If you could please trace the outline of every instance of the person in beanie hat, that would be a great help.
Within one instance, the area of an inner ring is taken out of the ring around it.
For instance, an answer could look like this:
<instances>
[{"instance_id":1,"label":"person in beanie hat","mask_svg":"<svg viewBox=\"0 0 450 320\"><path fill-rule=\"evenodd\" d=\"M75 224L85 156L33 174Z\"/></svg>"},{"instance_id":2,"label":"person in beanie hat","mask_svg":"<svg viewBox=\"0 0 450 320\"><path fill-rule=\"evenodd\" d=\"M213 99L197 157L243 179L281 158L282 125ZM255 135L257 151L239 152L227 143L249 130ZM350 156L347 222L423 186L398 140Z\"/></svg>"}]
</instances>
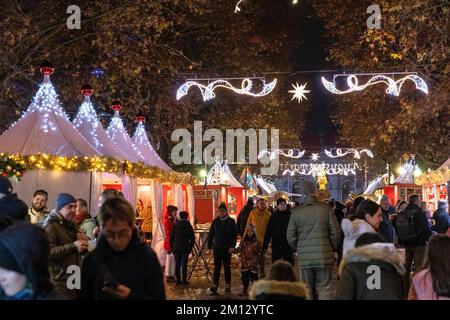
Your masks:
<instances>
[{"instance_id":1,"label":"person in beanie hat","mask_svg":"<svg viewBox=\"0 0 450 320\"><path fill-rule=\"evenodd\" d=\"M237 220L237 222L238 234L242 237L244 235L247 223L250 213L254 208L254 201L252 197L248 197L247 204L243 207L239 213Z\"/></svg>"},{"instance_id":2,"label":"person in beanie hat","mask_svg":"<svg viewBox=\"0 0 450 320\"><path fill-rule=\"evenodd\" d=\"M209 231L207 244L209 249L213 249L214 263L214 277L213 275L214 286L209 289L213 294L217 294L217 291L219 284L221 268L223 263L226 286L226 292L231 292L231 255L234 251L237 239L237 227L234 219L231 218L228 214L226 204L222 202L218 208L219 213L212 223Z\"/></svg>"},{"instance_id":3,"label":"person in beanie hat","mask_svg":"<svg viewBox=\"0 0 450 320\"><path fill-rule=\"evenodd\" d=\"M294 258L293 251L286 239L287 229L291 213L286 201L284 198L278 198L277 201L277 207L273 214L270 217L265 236L263 246L263 250L266 251L270 242L272 242L272 263L280 259L284 260L288 262L292 265L294 265Z\"/></svg>"},{"instance_id":4,"label":"person in beanie hat","mask_svg":"<svg viewBox=\"0 0 450 320\"><path fill-rule=\"evenodd\" d=\"M43 227L48 237L50 245L50 272L52 279L56 286L56 291L68 299L76 299L76 290L67 288L67 280L70 275L67 271L68 266L81 266L81 253L87 251L88 239L86 235L77 232L77 228L73 220L76 214L76 200L72 195L65 193L59 193L55 203L55 209L50 212L43 224Z\"/></svg>"},{"instance_id":5,"label":"person in beanie hat","mask_svg":"<svg viewBox=\"0 0 450 320\"><path fill-rule=\"evenodd\" d=\"M0 176L0 217L8 218L15 222L16 221L21 221L25 219L27 215L27 206L22 200L18 199L17 194L13 193L13 189L12 185L10 181L7 177Z\"/></svg>"},{"instance_id":6,"label":"person in beanie hat","mask_svg":"<svg viewBox=\"0 0 450 320\"><path fill-rule=\"evenodd\" d=\"M40 189L40 190L35 191L34 196L33 194L32 202L28 209L28 220L33 224L42 225L50 211L46 208L48 197L48 193L44 190Z\"/></svg>"},{"instance_id":7,"label":"person in beanie hat","mask_svg":"<svg viewBox=\"0 0 450 320\"><path fill-rule=\"evenodd\" d=\"M48 269L49 247L48 241L44 231L39 227L29 224L17 224L6 229L0 233L0 299L19 300L58 300L63 298L54 291L50 278Z\"/></svg>"}]
</instances>

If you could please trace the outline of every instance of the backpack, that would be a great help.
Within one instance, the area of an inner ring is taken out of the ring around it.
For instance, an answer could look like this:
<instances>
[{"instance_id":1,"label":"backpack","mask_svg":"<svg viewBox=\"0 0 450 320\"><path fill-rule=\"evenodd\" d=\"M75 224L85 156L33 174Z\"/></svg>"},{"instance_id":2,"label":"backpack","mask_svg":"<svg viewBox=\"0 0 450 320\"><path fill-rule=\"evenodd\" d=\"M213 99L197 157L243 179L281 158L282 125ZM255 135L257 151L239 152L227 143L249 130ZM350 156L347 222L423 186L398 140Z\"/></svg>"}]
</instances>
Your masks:
<instances>
[{"instance_id":1,"label":"backpack","mask_svg":"<svg viewBox=\"0 0 450 320\"><path fill-rule=\"evenodd\" d=\"M397 233L399 241L402 242L410 240L416 237L417 236L417 232L414 221L414 212L410 212L409 210L405 210L400 212L399 212L397 216L396 223Z\"/></svg>"}]
</instances>

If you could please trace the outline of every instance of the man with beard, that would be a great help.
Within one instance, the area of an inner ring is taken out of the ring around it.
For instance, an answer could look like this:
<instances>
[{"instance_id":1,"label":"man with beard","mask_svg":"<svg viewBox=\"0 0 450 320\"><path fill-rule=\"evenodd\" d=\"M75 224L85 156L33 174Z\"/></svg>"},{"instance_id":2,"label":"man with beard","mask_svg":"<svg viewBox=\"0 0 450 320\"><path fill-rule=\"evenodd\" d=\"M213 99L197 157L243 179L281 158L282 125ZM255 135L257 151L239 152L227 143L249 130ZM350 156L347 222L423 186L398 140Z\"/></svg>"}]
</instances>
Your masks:
<instances>
[{"instance_id":1,"label":"man with beard","mask_svg":"<svg viewBox=\"0 0 450 320\"><path fill-rule=\"evenodd\" d=\"M48 198L48 193L44 190L36 190L33 196L31 205L28 209L28 217L29 221L33 224L41 225L49 213L49 211L46 206Z\"/></svg>"}]
</instances>

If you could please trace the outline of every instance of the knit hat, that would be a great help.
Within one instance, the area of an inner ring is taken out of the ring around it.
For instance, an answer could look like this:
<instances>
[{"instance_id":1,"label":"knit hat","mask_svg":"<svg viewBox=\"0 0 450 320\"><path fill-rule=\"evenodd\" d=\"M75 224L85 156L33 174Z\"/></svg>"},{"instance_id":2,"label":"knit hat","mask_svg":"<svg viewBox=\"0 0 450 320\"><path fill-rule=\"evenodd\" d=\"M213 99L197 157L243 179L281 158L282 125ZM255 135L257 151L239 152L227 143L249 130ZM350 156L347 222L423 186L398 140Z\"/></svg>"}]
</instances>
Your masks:
<instances>
[{"instance_id":1,"label":"knit hat","mask_svg":"<svg viewBox=\"0 0 450 320\"><path fill-rule=\"evenodd\" d=\"M287 201L283 198L279 198L275 201L277 202L277 206L282 203L287 203Z\"/></svg>"},{"instance_id":2,"label":"knit hat","mask_svg":"<svg viewBox=\"0 0 450 320\"><path fill-rule=\"evenodd\" d=\"M20 267L18 262L13 255L9 249L1 242L0 243L0 267L8 270L23 274L24 272Z\"/></svg>"},{"instance_id":3,"label":"knit hat","mask_svg":"<svg viewBox=\"0 0 450 320\"><path fill-rule=\"evenodd\" d=\"M10 181L7 177L1 176L0 177L0 193L5 194L5 195L8 194L12 193L13 189L12 185Z\"/></svg>"},{"instance_id":4,"label":"knit hat","mask_svg":"<svg viewBox=\"0 0 450 320\"><path fill-rule=\"evenodd\" d=\"M227 207L225 203L226 202L221 202L218 208L219 210L222 209L227 211Z\"/></svg>"},{"instance_id":5,"label":"knit hat","mask_svg":"<svg viewBox=\"0 0 450 320\"><path fill-rule=\"evenodd\" d=\"M67 193L59 193L56 200L56 210L58 211L67 205L71 203L76 203L76 199L71 195Z\"/></svg>"}]
</instances>

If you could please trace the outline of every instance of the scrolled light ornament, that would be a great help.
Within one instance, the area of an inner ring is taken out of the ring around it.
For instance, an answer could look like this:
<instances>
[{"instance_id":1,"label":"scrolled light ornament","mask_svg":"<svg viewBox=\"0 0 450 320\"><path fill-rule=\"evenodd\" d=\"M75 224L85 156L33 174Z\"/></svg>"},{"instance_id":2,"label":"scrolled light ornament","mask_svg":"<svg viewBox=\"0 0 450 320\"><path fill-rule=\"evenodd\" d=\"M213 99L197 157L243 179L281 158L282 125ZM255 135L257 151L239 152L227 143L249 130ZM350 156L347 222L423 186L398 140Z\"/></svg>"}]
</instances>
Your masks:
<instances>
[{"instance_id":1,"label":"scrolled light ornament","mask_svg":"<svg viewBox=\"0 0 450 320\"><path fill-rule=\"evenodd\" d=\"M262 150L258 155L258 159L260 159L265 156L267 156L271 159L275 159L277 155L281 155L285 157L296 159L300 159L305 154L305 150L293 149L288 149L286 154L285 150L280 149L276 149L278 150Z\"/></svg>"},{"instance_id":2,"label":"scrolled light ornament","mask_svg":"<svg viewBox=\"0 0 450 320\"><path fill-rule=\"evenodd\" d=\"M343 157L349 154L353 154L354 158L356 159L360 159L362 154L364 154L364 153L371 158L375 157L374 156L372 152L368 149L356 149L348 148L344 149L338 148L333 148L329 150L325 149L325 154L330 158L338 158Z\"/></svg>"}]
</instances>

